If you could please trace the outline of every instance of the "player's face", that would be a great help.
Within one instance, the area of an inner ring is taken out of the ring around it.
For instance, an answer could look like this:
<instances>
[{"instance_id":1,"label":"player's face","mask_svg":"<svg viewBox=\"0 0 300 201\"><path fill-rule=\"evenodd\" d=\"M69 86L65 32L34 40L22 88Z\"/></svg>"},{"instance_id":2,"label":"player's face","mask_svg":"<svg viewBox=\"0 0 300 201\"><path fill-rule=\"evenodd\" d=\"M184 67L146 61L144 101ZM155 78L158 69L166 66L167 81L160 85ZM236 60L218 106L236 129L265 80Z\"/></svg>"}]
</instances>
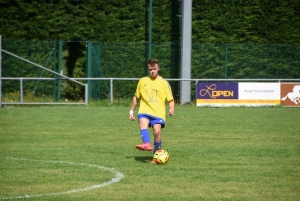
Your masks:
<instances>
[{"instance_id":1,"label":"player's face","mask_svg":"<svg viewBox=\"0 0 300 201\"><path fill-rule=\"evenodd\" d=\"M156 64L152 66L148 64L148 68L151 78L156 78L158 75L159 68L158 64Z\"/></svg>"}]
</instances>

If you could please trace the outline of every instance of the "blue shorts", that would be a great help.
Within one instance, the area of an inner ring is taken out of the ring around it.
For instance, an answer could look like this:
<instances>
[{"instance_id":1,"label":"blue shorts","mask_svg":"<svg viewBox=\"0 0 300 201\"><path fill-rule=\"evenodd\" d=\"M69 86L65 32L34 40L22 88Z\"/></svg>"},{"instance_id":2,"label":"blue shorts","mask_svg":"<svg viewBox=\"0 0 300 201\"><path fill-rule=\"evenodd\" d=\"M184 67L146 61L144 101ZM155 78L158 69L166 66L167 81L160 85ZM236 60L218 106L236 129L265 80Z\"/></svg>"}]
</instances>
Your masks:
<instances>
[{"instance_id":1,"label":"blue shorts","mask_svg":"<svg viewBox=\"0 0 300 201\"><path fill-rule=\"evenodd\" d=\"M156 124L160 124L162 129L163 128L165 127L165 121L161 118L156 117L146 114L139 114L138 116L138 120L142 119L140 118L145 118L149 120L149 125L147 126L152 127Z\"/></svg>"}]
</instances>

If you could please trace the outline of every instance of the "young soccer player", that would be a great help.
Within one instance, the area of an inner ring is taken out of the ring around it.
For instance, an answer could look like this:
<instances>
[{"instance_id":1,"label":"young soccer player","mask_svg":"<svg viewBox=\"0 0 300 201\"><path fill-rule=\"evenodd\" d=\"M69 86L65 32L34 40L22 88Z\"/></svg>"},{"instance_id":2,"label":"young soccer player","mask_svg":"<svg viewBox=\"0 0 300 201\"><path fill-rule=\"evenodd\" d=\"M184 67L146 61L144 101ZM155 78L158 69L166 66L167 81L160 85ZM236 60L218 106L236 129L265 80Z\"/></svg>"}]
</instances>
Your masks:
<instances>
[{"instance_id":1,"label":"young soccer player","mask_svg":"<svg viewBox=\"0 0 300 201\"><path fill-rule=\"evenodd\" d=\"M147 63L149 72L149 76L141 78L138 83L135 94L132 101L132 104L129 115L129 119L133 121L135 120L134 111L139 101L140 105L138 113L138 118L141 136L143 143L135 145L136 149L147 151L152 151L153 154L158 150L162 148L161 128L165 128L166 110L166 99L169 105L169 109L168 114L172 117L174 114L174 99L172 93L171 88L168 82L162 78L159 74L160 67L157 59L152 58ZM150 134L147 127L152 127L153 131L154 139L154 147L153 149L150 140ZM151 163L155 163L153 159Z\"/></svg>"}]
</instances>

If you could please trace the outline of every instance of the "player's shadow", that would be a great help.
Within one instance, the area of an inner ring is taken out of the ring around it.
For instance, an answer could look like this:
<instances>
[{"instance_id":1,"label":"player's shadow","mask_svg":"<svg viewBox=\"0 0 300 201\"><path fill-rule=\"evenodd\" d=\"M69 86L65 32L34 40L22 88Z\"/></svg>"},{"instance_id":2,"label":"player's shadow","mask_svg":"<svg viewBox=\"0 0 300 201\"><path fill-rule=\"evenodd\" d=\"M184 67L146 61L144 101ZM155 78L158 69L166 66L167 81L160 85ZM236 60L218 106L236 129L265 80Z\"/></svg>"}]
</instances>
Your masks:
<instances>
[{"instance_id":1,"label":"player's shadow","mask_svg":"<svg viewBox=\"0 0 300 201\"><path fill-rule=\"evenodd\" d=\"M144 163L149 163L152 159L152 157L150 156L138 156L134 157L136 161Z\"/></svg>"}]
</instances>

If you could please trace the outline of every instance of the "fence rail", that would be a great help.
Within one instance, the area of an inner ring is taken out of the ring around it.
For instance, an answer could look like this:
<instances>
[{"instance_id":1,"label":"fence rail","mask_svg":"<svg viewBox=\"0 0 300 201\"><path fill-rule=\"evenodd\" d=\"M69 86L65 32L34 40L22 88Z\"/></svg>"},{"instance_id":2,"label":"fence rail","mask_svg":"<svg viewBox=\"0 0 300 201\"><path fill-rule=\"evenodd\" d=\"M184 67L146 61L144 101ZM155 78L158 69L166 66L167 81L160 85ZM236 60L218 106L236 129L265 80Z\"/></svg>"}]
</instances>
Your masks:
<instances>
[{"instance_id":1,"label":"fence rail","mask_svg":"<svg viewBox=\"0 0 300 201\"><path fill-rule=\"evenodd\" d=\"M20 78L12 77L3 77L0 79L5 80L19 80L20 82L20 102L2 102L2 105L19 105L30 104L35 105L40 104L38 105L57 104L83 104L88 105L88 84L86 84L80 83L85 86L85 102L83 103L67 102L47 102L49 103L43 102L24 102L23 83L24 80L46 80L53 81L64 80L68 80L65 78L40 78L18 77ZM300 82L300 79L184 79L170 78L165 79L170 82L171 81L175 81L180 82L184 81L195 82L194 86L199 82L201 81L206 82L280 82L278 83L285 82ZM114 81L137 81L141 78L73 78L71 79L77 82L80 81L109 81L110 85L109 89L109 95L110 103L114 103Z\"/></svg>"},{"instance_id":2,"label":"fence rail","mask_svg":"<svg viewBox=\"0 0 300 201\"><path fill-rule=\"evenodd\" d=\"M2 102L2 99L0 102L0 108L2 103L2 105L23 105L25 105L23 104L30 105L42 105L59 104L63 105L76 104L81 104L88 105L88 84L84 84L79 82L76 80L72 79L73 82L74 80L76 84L77 83L85 87L85 101L83 102L67 102L69 103L61 102L24 102L24 90L23 80L46 80L50 81L67 80L71 80L68 78L38 78L20 77L19 78L13 77L2 77L0 80L1 83L3 79L4 80L19 80L20 82L20 90L19 88L20 96L20 102Z\"/></svg>"}]
</instances>

